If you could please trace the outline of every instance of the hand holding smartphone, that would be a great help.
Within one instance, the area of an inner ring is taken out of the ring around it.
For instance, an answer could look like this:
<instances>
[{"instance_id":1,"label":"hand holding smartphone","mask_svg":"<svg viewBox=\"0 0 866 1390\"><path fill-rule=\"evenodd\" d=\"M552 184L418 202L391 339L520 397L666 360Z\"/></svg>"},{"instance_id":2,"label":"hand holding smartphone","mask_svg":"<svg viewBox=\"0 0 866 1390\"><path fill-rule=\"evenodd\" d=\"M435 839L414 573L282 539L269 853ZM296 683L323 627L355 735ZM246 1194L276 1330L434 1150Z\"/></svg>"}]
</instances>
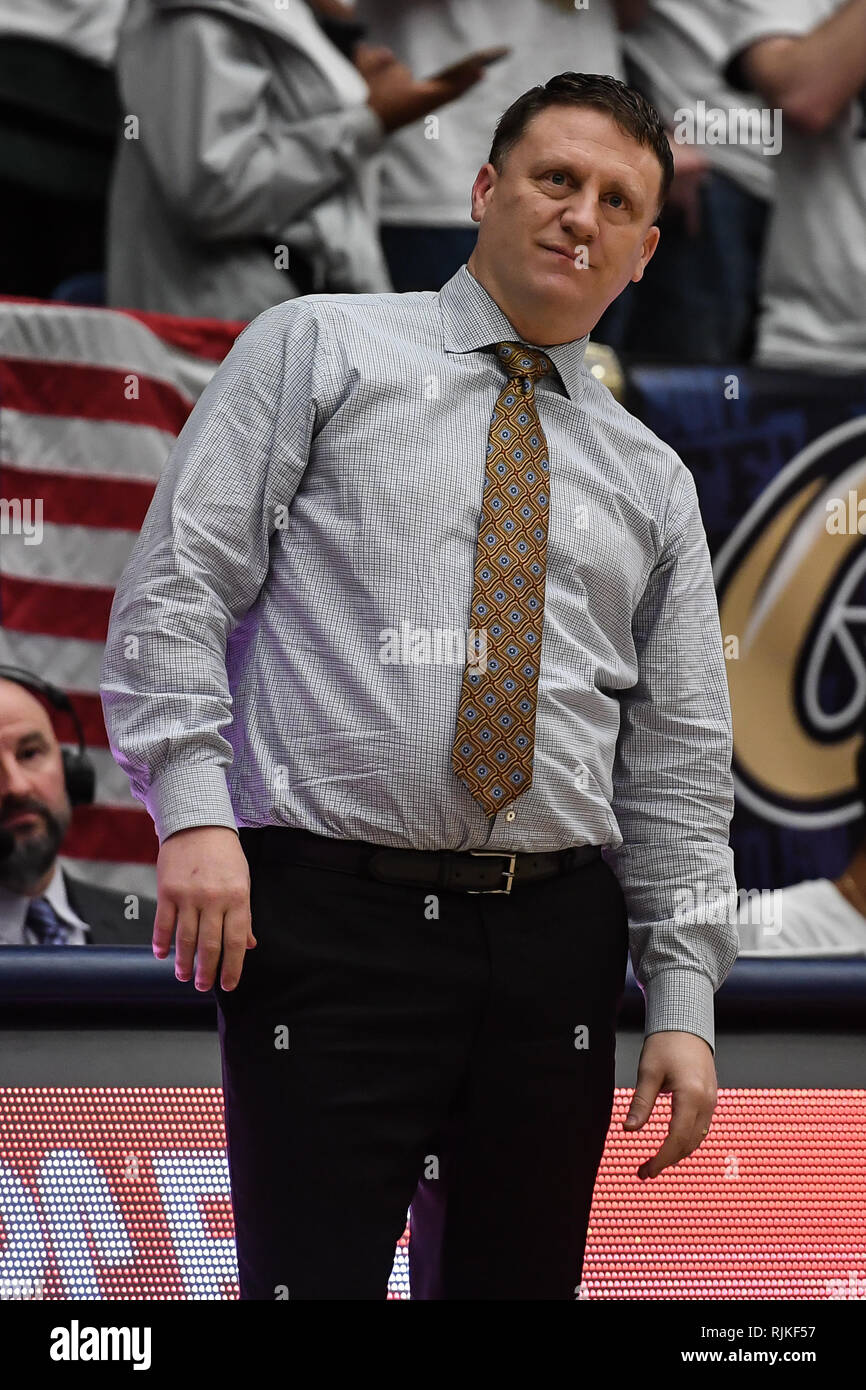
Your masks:
<instances>
[{"instance_id":1,"label":"hand holding smartphone","mask_svg":"<svg viewBox=\"0 0 866 1390\"><path fill-rule=\"evenodd\" d=\"M486 67L502 59L512 51L510 45L493 47L477 51L432 75L427 80L437 81L441 80L452 81L461 79L480 67Z\"/></svg>"}]
</instances>

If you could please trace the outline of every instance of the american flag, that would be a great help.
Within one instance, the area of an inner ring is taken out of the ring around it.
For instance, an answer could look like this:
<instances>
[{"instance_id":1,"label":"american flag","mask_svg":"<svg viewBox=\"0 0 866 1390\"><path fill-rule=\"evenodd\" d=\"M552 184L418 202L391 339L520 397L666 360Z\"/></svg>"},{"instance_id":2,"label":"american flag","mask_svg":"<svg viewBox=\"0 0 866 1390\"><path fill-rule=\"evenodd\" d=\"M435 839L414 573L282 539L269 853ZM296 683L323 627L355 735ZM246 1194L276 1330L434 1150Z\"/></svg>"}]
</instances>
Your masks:
<instances>
[{"instance_id":1,"label":"american flag","mask_svg":"<svg viewBox=\"0 0 866 1390\"><path fill-rule=\"evenodd\" d=\"M132 797L127 778L111 757L98 690L99 673L113 593L143 520L170 448L202 389L244 324L0 296L0 663L25 667L66 691L81 721L90 757L96 766L96 804L75 808L60 860L79 878L155 897L158 844L148 812ZM72 721L51 710L54 727L62 743L77 744Z\"/></svg>"}]
</instances>

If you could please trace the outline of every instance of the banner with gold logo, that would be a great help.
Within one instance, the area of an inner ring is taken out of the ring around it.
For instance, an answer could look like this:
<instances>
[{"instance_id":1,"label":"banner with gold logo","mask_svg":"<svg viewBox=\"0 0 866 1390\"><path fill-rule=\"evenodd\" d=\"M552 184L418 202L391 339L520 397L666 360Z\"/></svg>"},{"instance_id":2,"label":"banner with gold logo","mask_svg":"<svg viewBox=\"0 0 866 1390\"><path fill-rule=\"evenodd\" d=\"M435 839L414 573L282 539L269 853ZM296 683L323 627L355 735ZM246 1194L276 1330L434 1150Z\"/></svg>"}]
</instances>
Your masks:
<instances>
[{"instance_id":1,"label":"banner with gold logo","mask_svg":"<svg viewBox=\"0 0 866 1390\"><path fill-rule=\"evenodd\" d=\"M856 761L866 727L866 379L850 376L809 376L792 372L709 367L696 369L637 368L630 374L628 406L682 457L694 476L714 566L731 701L737 807L731 831L738 881L769 888L839 873L866 832Z\"/></svg>"}]
</instances>

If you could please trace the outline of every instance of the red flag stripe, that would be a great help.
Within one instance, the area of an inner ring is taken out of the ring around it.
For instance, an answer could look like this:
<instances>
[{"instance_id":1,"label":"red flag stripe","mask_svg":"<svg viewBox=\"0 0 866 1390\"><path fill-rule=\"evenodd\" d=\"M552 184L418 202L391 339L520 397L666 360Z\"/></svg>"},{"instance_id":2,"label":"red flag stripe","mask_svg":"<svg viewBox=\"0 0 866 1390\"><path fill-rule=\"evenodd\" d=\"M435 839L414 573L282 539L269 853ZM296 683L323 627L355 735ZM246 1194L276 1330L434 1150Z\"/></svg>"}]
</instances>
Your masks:
<instances>
[{"instance_id":1,"label":"red flag stripe","mask_svg":"<svg viewBox=\"0 0 866 1390\"><path fill-rule=\"evenodd\" d=\"M18 631L101 642L106 640L113 590L105 587L17 578L0 573L0 613L3 627Z\"/></svg>"},{"instance_id":2,"label":"red flag stripe","mask_svg":"<svg viewBox=\"0 0 866 1390\"><path fill-rule=\"evenodd\" d=\"M118 368L6 357L0 360L0 407L38 415L50 415L122 422L149 426L177 435L190 413L190 401L169 383L150 378L140 372ZM137 395L129 396L130 378L134 378Z\"/></svg>"},{"instance_id":3,"label":"red flag stripe","mask_svg":"<svg viewBox=\"0 0 866 1390\"><path fill-rule=\"evenodd\" d=\"M125 309L120 311L139 320L162 340L176 349L186 352L192 356L206 358L217 363L221 362L231 348L236 338L246 325L246 321L225 321L213 319L189 319L160 313Z\"/></svg>"},{"instance_id":4,"label":"red flag stripe","mask_svg":"<svg viewBox=\"0 0 866 1390\"><path fill-rule=\"evenodd\" d=\"M155 489L155 483L151 481L93 474L69 474L22 467L7 463L0 463L0 495L6 498L42 498L44 521L59 525L78 525L131 531L138 534Z\"/></svg>"},{"instance_id":5,"label":"red flag stripe","mask_svg":"<svg viewBox=\"0 0 866 1390\"><path fill-rule=\"evenodd\" d=\"M86 744L92 748L109 748L109 741L105 725L101 699L98 693L79 692L70 695L70 699L81 722Z\"/></svg>"},{"instance_id":6,"label":"red flag stripe","mask_svg":"<svg viewBox=\"0 0 866 1390\"><path fill-rule=\"evenodd\" d=\"M144 808L140 809L97 804L90 806L77 806L62 846L62 856L75 859L148 864L156 862L159 845L150 815Z\"/></svg>"}]
</instances>

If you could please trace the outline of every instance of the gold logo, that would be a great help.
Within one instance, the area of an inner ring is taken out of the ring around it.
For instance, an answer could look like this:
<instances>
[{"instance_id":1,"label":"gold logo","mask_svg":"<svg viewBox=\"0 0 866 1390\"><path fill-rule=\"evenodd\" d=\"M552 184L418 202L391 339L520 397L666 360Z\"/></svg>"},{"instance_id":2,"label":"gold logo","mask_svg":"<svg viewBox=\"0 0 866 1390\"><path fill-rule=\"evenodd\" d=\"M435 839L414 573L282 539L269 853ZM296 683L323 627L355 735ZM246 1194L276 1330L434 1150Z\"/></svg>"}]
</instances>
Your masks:
<instances>
[{"instance_id":1,"label":"gold logo","mask_svg":"<svg viewBox=\"0 0 866 1390\"><path fill-rule=\"evenodd\" d=\"M834 428L810 444L776 475L717 553L714 568L727 669L734 736L733 772L738 800L765 819L796 828L826 828L856 819L864 813L854 773L866 704L866 416Z\"/></svg>"}]
</instances>

